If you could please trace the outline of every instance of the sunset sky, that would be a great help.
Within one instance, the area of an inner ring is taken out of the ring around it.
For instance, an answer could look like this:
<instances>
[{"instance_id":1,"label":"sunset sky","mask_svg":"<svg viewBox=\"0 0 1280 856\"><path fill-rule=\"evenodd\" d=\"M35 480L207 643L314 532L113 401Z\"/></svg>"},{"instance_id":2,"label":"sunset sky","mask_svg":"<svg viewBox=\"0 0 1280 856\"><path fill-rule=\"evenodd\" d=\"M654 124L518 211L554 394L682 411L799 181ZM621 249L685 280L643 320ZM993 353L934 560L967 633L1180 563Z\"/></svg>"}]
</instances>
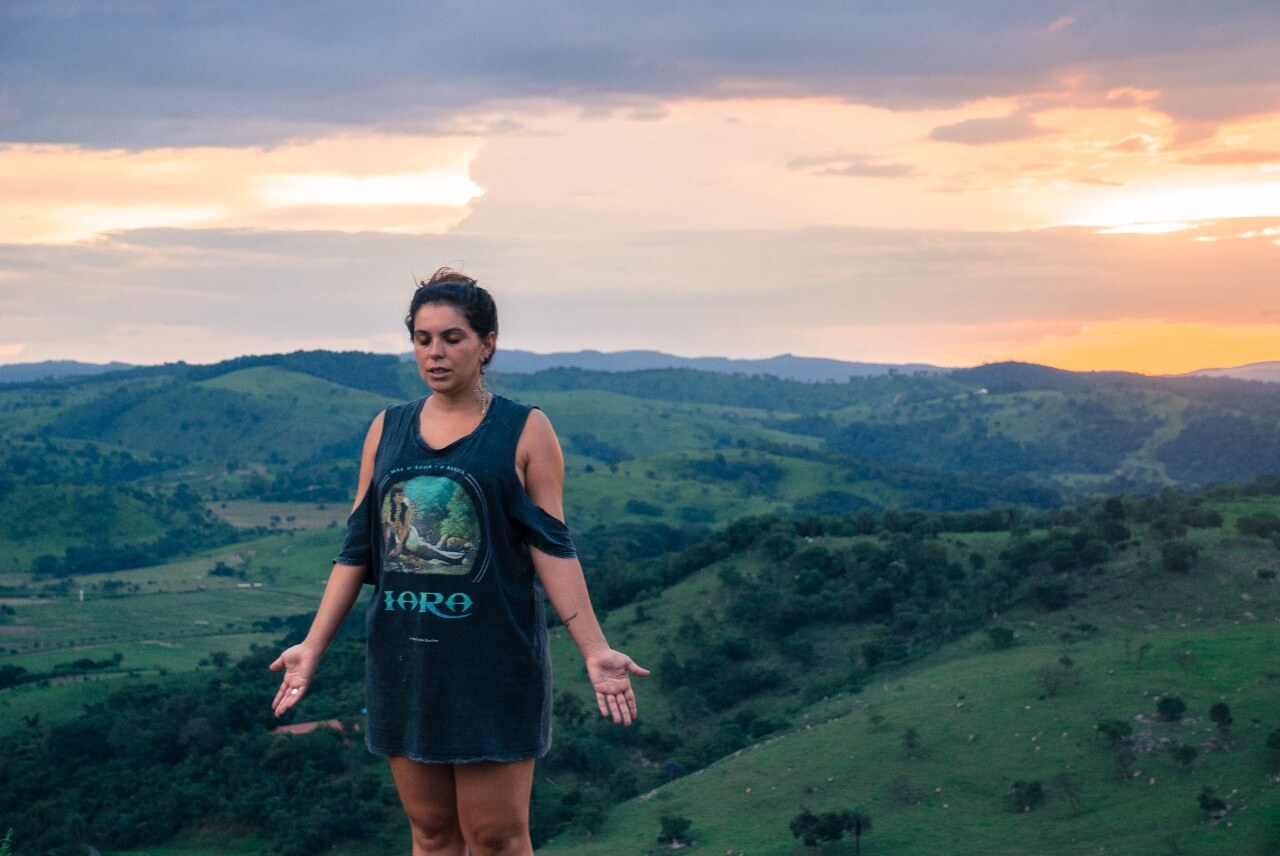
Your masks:
<instances>
[{"instance_id":1,"label":"sunset sky","mask_svg":"<svg viewBox=\"0 0 1280 856\"><path fill-rule=\"evenodd\" d=\"M654 349L691 356L765 357L785 353L865 361L962 366L1015 358L1069 368L1171 373L1280 358L1280 2L1251 2L750 2L375 2L202 0L15 0L0 5L0 363L64 359L151 363L319 348L401 352L409 347L401 322L412 281L443 264L462 267L494 291L502 312L502 345L536 351Z\"/></svg>"}]
</instances>

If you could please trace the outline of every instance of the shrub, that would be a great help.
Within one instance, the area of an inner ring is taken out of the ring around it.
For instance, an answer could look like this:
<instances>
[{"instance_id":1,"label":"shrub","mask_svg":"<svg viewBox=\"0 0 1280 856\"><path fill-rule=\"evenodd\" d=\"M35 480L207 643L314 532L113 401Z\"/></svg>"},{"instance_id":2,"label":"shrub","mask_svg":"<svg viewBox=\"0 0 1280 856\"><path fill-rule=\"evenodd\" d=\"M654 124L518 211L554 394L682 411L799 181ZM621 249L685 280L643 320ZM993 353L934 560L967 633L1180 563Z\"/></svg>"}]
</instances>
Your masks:
<instances>
[{"instance_id":1,"label":"shrub","mask_svg":"<svg viewBox=\"0 0 1280 856\"><path fill-rule=\"evenodd\" d=\"M659 844L681 844L686 843L690 840L688 835L692 822L689 818L679 815L664 815L660 817L661 833L657 840Z\"/></svg>"},{"instance_id":2,"label":"shrub","mask_svg":"<svg viewBox=\"0 0 1280 856\"><path fill-rule=\"evenodd\" d=\"M1228 705L1222 702L1218 702L1211 706L1209 713L1210 718L1219 728L1224 734L1228 731L1233 719Z\"/></svg>"},{"instance_id":3,"label":"shrub","mask_svg":"<svg viewBox=\"0 0 1280 856\"><path fill-rule=\"evenodd\" d=\"M1159 701L1157 707L1160 717L1168 721L1177 721L1182 718L1187 708L1185 702L1178 696L1163 696Z\"/></svg>"},{"instance_id":4,"label":"shrub","mask_svg":"<svg viewBox=\"0 0 1280 856\"><path fill-rule=\"evenodd\" d=\"M1166 570L1178 573L1185 573L1189 571L1198 557L1199 551L1197 547L1184 541L1170 541L1163 544L1161 548L1161 565Z\"/></svg>"},{"instance_id":5,"label":"shrub","mask_svg":"<svg viewBox=\"0 0 1280 856\"><path fill-rule=\"evenodd\" d=\"M1054 611L1059 610L1067 606L1070 600L1070 592L1066 580L1056 579L1038 580L1031 586L1031 592L1038 606L1047 611Z\"/></svg>"},{"instance_id":6,"label":"shrub","mask_svg":"<svg viewBox=\"0 0 1280 856\"><path fill-rule=\"evenodd\" d=\"M1203 812L1210 817L1220 816L1226 813L1227 809L1227 803L1216 795L1214 788L1205 785L1198 797L1198 802Z\"/></svg>"},{"instance_id":7,"label":"shrub","mask_svg":"<svg viewBox=\"0 0 1280 856\"><path fill-rule=\"evenodd\" d=\"M1120 744L1132 736L1132 726L1128 721L1117 719L1106 719L1098 722L1095 726L1096 733L1107 741L1110 745L1115 746Z\"/></svg>"},{"instance_id":8,"label":"shrub","mask_svg":"<svg viewBox=\"0 0 1280 856\"><path fill-rule=\"evenodd\" d=\"M1010 794L1012 804L1014 811L1029 811L1037 807L1043 800L1045 795L1042 783L1038 780L1026 781L1014 781Z\"/></svg>"},{"instance_id":9,"label":"shrub","mask_svg":"<svg viewBox=\"0 0 1280 856\"><path fill-rule=\"evenodd\" d=\"M1198 753L1198 748L1193 745L1179 742L1171 745L1169 750L1177 766L1181 769L1185 769L1193 763Z\"/></svg>"}]
</instances>

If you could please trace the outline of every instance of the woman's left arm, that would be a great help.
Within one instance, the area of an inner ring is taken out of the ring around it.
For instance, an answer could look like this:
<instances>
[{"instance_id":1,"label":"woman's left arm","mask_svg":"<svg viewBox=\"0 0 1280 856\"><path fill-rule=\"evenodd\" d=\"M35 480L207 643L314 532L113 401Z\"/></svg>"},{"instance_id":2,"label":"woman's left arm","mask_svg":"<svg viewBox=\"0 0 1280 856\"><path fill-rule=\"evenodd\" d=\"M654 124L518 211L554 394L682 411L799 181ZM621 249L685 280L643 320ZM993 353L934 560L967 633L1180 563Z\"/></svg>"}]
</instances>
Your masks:
<instances>
[{"instance_id":1,"label":"woman's left arm","mask_svg":"<svg viewBox=\"0 0 1280 856\"><path fill-rule=\"evenodd\" d=\"M532 546L530 551L536 573L553 607L583 656L602 716L611 717L614 722L629 726L637 715L636 702L629 676L647 676L649 671L639 666L628 655L610 649L593 609L579 559L552 556ZM550 422L540 410L535 409L530 414L517 448L517 467L527 492L536 505L559 520L564 521L563 504L564 461L559 444Z\"/></svg>"}]
</instances>

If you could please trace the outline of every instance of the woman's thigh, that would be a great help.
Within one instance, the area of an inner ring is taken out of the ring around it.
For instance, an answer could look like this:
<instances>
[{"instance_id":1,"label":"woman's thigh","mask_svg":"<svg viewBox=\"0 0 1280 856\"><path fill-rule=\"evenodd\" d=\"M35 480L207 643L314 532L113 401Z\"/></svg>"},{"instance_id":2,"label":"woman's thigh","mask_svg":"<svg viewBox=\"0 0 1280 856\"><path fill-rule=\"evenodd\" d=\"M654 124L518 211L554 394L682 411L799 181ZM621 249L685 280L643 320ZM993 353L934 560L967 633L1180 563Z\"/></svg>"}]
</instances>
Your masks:
<instances>
[{"instance_id":1,"label":"woman's thigh","mask_svg":"<svg viewBox=\"0 0 1280 856\"><path fill-rule=\"evenodd\" d=\"M426 764L400 756L388 758L400 799L410 822L414 839L414 853L463 853L462 840L457 811L457 797L453 766L445 764Z\"/></svg>"},{"instance_id":2,"label":"woman's thigh","mask_svg":"<svg viewBox=\"0 0 1280 856\"><path fill-rule=\"evenodd\" d=\"M528 830L528 823L534 760L512 762L487 762L455 765L453 769L459 821L468 844L477 856L490 853L517 854L532 853Z\"/></svg>"}]
</instances>

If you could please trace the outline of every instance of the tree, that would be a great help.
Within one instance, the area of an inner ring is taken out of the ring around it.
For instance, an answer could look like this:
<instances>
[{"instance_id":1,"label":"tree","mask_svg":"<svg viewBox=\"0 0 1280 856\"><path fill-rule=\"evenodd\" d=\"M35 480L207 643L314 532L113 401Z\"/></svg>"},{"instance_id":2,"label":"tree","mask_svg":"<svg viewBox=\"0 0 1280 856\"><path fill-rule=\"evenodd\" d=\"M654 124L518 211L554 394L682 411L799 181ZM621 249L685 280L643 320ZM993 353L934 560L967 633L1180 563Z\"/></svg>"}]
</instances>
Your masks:
<instances>
[{"instance_id":1,"label":"tree","mask_svg":"<svg viewBox=\"0 0 1280 856\"><path fill-rule=\"evenodd\" d=\"M791 833L797 838L816 856L819 852L819 843L840 841L848 831L855 834L855 850L860 853L860 836L871 828L871 818L862 809L828 812L817 815L804 808L790 823Z\"/></svg>"},{"instance_id":2,"label":"tree","mask_svg":"<svg viewBox=\"0 0 1280 856\"><path fill-rule=\"evenodd\" d=\"M1013 783L1010 794L1013 808L1016 811L1028 812L1039 805L1044 799L1044 789L1042 783L1037 780L1026 781L1018 780Z\"/></svg>"},{"instance_id":3,"label":"tree","mask_svg":"<svg viewBox=\"0 0 1280 856\"><path fill-rule=\"evenodd\" d=\"M793 836L801 841L809 849L812 854L817 854L819 841L818 834L818 828L819 818L807 808L803 808L800 813L791 820L789 827Z\"/></svg>"},{"instance_id":4,"label":"tree","mask_svg":"<svg viewBox=\"0 0 1280 856\"><path fill-rule=\"evenodd\" d=\"M665 845L676 844L685 844L691 841L688 835L692 822L689 818L679 815L664 815L660 817L661 831L656 843Z\"/></svg>"},{"instance_id":5,"label":"tree","mask_svg":"<svg viewBox=\"0 0 1280 856\"><path fill-rule=\"evenodd\" d=\"M1194 745L1178 742L1170 746L1170 753L1179 769L1184 770L1188 768L1194 761L1198 753L1198 748Z\"/></svg>"},{"instance_id":6,"label":"tree","mask_svg":"<svg viewBox=\"0 0 1280 856\"><path fill-rule=\"evenodd\" d=\"M1225 738L1229 736L1229 730L1233 720L1230 710L1228 705L1222 702L1218 702L1211 706L1209 713L1210 718L1218 727Z\"/></svg>"},{"instance_id":7,"label":"tree","mask_svg":"<svg viewBox=\"0 0 1280 856\"><path fill-rule=\"evenodd\" d=\"M1214 789L1210 786L1205 786L1202 790L1198 797L1198 802L1202 810L1208 818L1217 818L1226 814L1228 807L1224 800L1217 796Z\"/></svg>"},{"instance_id":8,"label":"tree","mask_svg":"<svg viewBox=\"0 0 1280 856\"><path fill-rule=\"evenodd\" d=\"M1184 701L1178 696L1171 695L1162 697L1157 704L1157 708L1161 718L1167 721L1180 721L1185 712L1187 707Z\"/></svg>"},{"instance_id":9,"label":"tree","mask_svg":"<svg viewBox=\"0 0 1280 856\"><path fill-rule=\"evenodd\" d=\"M1046 696L1053 698L1060 689L1075 677L1071 661L1064 657L1065 663L1061 660L1057 663L1045 665L1036 669L1035 674L1045 691Z\"/></svg>"},{"instance_id":10,"label":"tree","mask_svg":"<svg viewBox=\"0 0 1280 856\"><path fill-rule=\"evenodd\" d=\"M1199 549L1194 545L1184 541L1169 541L1161 545L1161 563L1165 570L1178 573L1185 573L1189 571L1198 557Z\"/></svg>"}]
</instances>

